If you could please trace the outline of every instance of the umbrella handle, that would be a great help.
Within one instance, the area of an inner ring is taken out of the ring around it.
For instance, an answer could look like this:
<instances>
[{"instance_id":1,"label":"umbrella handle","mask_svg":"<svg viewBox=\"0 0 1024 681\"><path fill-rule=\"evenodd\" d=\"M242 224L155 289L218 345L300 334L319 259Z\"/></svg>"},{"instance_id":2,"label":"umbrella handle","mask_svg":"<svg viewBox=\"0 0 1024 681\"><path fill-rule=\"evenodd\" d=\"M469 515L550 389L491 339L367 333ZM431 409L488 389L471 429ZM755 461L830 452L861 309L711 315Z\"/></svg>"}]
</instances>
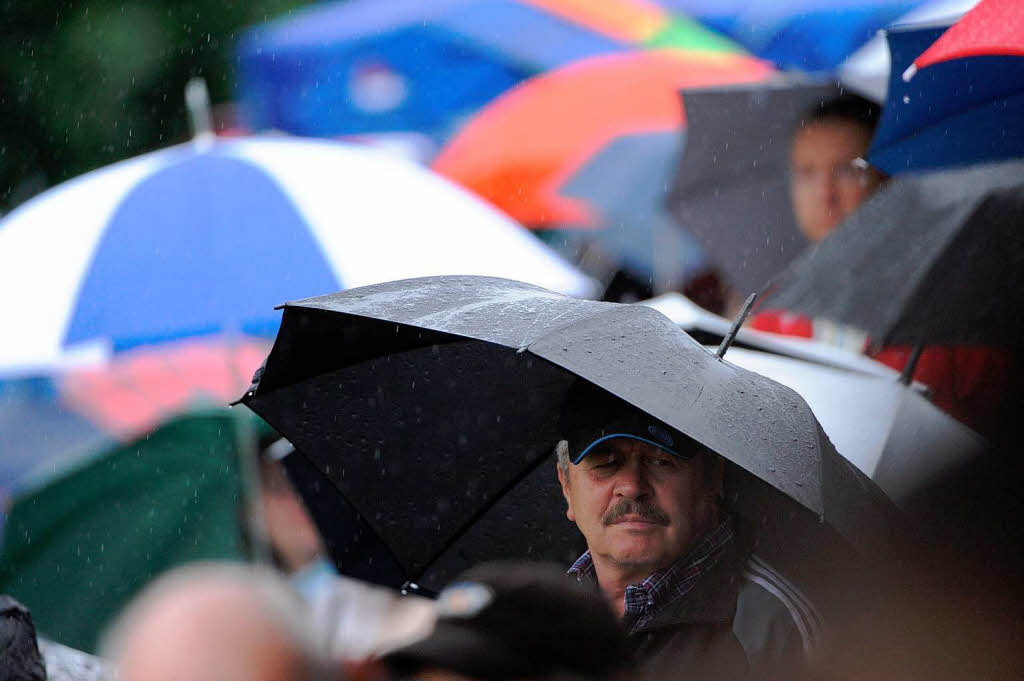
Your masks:
<instances>
[{"instance_id":1,"label":"umbrella handle","mask_svg":"<svg viewBox=\"0 0 1024 681\"><path fill-rule=\"evenodd\" d=\"M758 297L757 293L752 293L747 299L737 316L734 320L728 332L721 342L716 352L717 359L722 360L727 350L731 347L740 328L747 317L753 304Z\"/></svg>"}]
</instances>

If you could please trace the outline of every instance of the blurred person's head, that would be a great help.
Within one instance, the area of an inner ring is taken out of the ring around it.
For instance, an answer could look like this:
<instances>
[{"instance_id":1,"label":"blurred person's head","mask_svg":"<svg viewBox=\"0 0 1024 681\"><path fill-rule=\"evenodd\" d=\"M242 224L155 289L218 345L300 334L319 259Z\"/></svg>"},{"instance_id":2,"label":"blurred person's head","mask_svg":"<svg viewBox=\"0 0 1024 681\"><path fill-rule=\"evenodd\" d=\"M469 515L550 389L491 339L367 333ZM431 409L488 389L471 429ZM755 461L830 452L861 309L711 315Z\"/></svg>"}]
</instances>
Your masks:
<instances>
[{"instance_id":1,"label":"blurred person's head","mask_svg":"<svg viewBox=\"0 0 1024 681\"><path fill-rule=\"evenodd\" d=\"M441 593L436 605L438 618L431 633L424 639L388 654L384 659L398 677L437 681L502 681L546 679L609 679L622 670L628 658L624 634L617 620L602 598L569 582L561 568L552 565L507 561L481 564L463 573Z\"/></svg>"},{"instance_id":2,"label":"blurred person's head","mask_svg":"<svg viewBox=\"0 0 1024 681\"><path fill-rule=\"evenodd\" d=\"M261 450L259 470L261 489L261 502L264 526L276 561L285 572L293 573L312 562L324 552L321 538L303 502L288 478L281 458L294 450L285 439L276 438Z\"/></svg>"},{"instance_id":3,"label":"blurred person's head","mask_svg":"<svg viewBox=\"0 0 1024 681\"><path fill-rule=\"evenodd\" d=\"M567 517L578 525L595 562L642 577L674 563L719 523L723 470L723 460L688 437L601 390L581 384L571 390L564 406L561 422L564 439L557 445L558 477L567 505Z\"/></svg>"},{"instance_id":4,"label":"blurred person's head","mask_svg":"<svg viewBox=\"0 0 1024 681\"><path fill-rule=\"evenodd\" d=\"M103 653L116 664L119 681L297 681L330 678L327 665L321 660L314 632L310 630L304 604L277 575L269 571L236 564L199 564L174 570L153 583L127 607L104 638Z\"/></svg>"},{"instance_id":5,"label":"blurred person's head","mask_svg":"<svg viewBox=\"0 0 1024 681\"><path fill-rule=\"evenodd\" d=\"M867 152L879 120L880 110L878 106L859 96L847 93L819 103L804 114L794 130L790 150L790 194L797 226L809 241L817 242L823 239L846 217L881 186L885 175L863 163L862 158Z\"/></svg>"}]
</instances>

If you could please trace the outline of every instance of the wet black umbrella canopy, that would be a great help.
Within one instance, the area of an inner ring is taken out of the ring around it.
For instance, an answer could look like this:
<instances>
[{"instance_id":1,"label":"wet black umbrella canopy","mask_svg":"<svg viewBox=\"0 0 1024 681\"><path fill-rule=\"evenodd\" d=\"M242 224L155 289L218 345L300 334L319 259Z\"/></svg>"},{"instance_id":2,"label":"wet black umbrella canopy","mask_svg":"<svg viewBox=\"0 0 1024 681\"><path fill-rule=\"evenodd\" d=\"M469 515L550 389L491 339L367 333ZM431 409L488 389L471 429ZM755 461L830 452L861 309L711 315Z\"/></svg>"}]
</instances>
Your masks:
<instances>
[{"instance_id":1,"label":"wet black umbrella canopy","mask_svg":"<svg viewBox=\"0 0 1024 681\"><path fill-rule=\"evenodd\" d=\"M764 304L848 324L866 330L877 343L924 344L984 343L1019 347L1024 332L1024 162L1011 162L895 178L817 246L799 257L777 280L777 285Z\"/></svg>"},{"instance_id":2,"label":"wet black umbrella canopy","mask_svg":"<svg viewBox=\"0 0 1024 681\"><path fill-rule=\"evenodd\" d=\"M792 389L720 360L659 313L647 307L577 300L519 282L483 277L433 277L375 285L285 305L281 328L273 349L242 401L276 427L340 492L388 548L407 578L435 588L468 564L499 557L571 559L578 546L555 483L553 449L560 436L558 424L561 403L569 387L581 377L703 444L751 475L745 477L796 509L806 509L855 543L871 542L887 507L877 487L835 452L806 403Z\"/></svg>"}]
</instances>

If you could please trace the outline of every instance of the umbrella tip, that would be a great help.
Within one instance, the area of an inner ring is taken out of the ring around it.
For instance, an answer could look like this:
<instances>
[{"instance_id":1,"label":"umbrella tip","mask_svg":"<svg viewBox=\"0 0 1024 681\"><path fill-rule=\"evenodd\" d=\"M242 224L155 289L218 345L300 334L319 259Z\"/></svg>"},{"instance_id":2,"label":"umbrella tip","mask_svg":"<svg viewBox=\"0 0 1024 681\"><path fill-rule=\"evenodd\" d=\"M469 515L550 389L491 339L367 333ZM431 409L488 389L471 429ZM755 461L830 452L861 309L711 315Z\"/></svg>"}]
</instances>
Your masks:
<instances>
[{"instance_id":1,"label":"umbrella tip","mask_svg":"<svg viewBox=\"0 0 1024 681\"><path fill-rule=\"evenodd\" d=\"M918 71L917 65L912 62L903 73L902 78L904 82L908 82L915 76Z\"/></svg>"},{"instance_id":2,"label":"umbrella tip","mask_svg":"<svg viewBox=\"0 0 1024 681\"><path fill-rule=\"evenodd\" d=\"M716 355L719 360L723 359L726 352L732 345L739 330L749 314L752 306L757 298L757 293L752 293L747 299L731 326L729 330L716 351Z\"/></svg>"},{"instance_id":3,"label":"umbrella tip","mask_svg":"<svg viewBox=\"0 0 1024 681\"><path fill-rule=\"evenodd\" d=\"M206 145L213 141L215 136L213 126L209 93L205 79L198 77L193 77L186 83L184 95L193 134L193 141Z\"/></svg>"}]
</instances>

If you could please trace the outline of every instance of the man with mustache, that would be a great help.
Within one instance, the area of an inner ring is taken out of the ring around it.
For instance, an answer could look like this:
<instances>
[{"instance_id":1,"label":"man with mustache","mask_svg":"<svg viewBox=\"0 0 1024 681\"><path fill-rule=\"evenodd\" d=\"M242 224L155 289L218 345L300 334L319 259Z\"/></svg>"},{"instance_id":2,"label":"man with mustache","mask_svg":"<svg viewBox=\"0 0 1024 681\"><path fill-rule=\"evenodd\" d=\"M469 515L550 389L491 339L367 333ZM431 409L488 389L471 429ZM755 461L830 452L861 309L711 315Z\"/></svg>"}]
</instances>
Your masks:
<instances>
[{"instance_id":1,"label":"man with mustache","mask_svg":"<svg viewBox=\"0 0 1024 681\"><path fill-rule=\"evenodd\" d=\"M800 678L815 646L820 623L813 606L793 586L747 549L737 523L724 506L723 459L674 429L592 385L581 382L569 392L560 421L564 439L557 444L557 474L567 505L567 517L577 524L589 548L568 571L580 583L598 588L622 620L638 664L648 679L743 679Z\"/></svg>"}]
</instances>

